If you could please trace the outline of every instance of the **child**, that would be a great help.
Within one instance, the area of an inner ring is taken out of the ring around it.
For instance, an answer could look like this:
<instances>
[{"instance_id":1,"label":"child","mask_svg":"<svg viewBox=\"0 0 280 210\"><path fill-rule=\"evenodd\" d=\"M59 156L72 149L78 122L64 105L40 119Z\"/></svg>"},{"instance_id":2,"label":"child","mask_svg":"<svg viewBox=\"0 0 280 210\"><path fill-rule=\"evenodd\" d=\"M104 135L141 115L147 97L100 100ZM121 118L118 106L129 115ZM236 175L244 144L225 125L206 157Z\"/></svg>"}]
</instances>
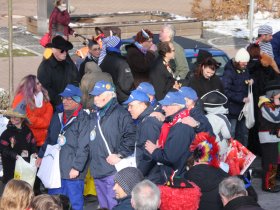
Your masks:
<instances>
[{"instance_id":1,"label":"child","mask_svg":"<svg viewBox=\"0 0 280 210\"><path fill-rule=\"evenodd\" d=\"M0 138L1 139L0 144L0 151L2 156L3 172L3 183L6 184L10 180L14 178L14 173L16 160L18 156L22 156L25 161L29 162L31 154L36 153L36 143L32 133L30 129L26 126L25 121L26 117L25 113L25 109L21 109L25 106L18 106L15 110L9 109L3 113L3 115L11 118L7 126L7 128L2 134Z\"/></svg>"},{"instance_id":2,"label":"child","mask_svg":"<svg viewBox=\"0 0 280 210\"><path fill-rule=\"evenodd\" d=\"M277 163L278 153L278 142L280 142L280 100L279 102L280 94L280 80L273 80L268 82L265 88L266 94L265 96L260 96L258 105L260 110L259 111L259 130L258 134L261 145L263 174L262 177L262 187L264 191L275 193L280 191L280 186L276 184Z\"/></svg>"}]
</instances>

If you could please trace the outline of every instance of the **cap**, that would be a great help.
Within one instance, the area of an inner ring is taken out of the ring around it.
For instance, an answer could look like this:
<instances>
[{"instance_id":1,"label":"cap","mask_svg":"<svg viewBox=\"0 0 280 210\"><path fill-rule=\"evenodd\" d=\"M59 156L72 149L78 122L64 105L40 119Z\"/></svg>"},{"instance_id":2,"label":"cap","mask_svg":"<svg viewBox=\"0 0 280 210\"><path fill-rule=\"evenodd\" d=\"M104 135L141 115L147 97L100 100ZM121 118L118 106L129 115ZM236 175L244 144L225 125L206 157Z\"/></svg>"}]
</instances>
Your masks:
<instances>
[{"instance_id":1,"label":"cap","mask_svg":"<svg viewBox=\"0 0 280 210\"><path fill-rule=\"evenodd\" d=\"M164 99L159 101L159 103L163 106L167 106L176 104L185 105L185 101L183 97L177 92L168 92L166 96L165 95Z\"/></svg>"},{"instance_id":2,"label":"cap","mask_svg":"<svg viewBox=\"0 0 280 210\"><path fill-rule=\"evenodd\" d=\"M110 91L115 92L115 88L114 86L111 82L107 82L107 81L102 80L97 82L96 83L93 89L89 94L92 95L97 96L107 91Z\"/></svg>"},{"instance_id":3,"label":"cap","mask_svg":"<svg viewBox=\"0 0 280 210\"><path fill-rule=\"evenodd\" d=\"M71 97L75 96L82 97L82 93L79 87L77 87L71 84L68 84L62 93L59 94L60 96L65 97Z\"/></svg>"},{"instance_id":4,"label":"cap","mask_svg":"<svg viewBox=\"0 0 280 210\"><path fill-rule=\"evenodd\" d=\"M261 25L258 30L258 34L260 35L271 34L273 33L273 30L271 26L267 25Z\"/></svg>"},{"instance_id":5,"label":"cap","mask_svg":"<svg viewBox=\"0 0 280 210\"><path fill-rule=\"evenodd\" d=\"M181 87L178 92L179 92L179 93L183 98L187 98L192 100L195 101L199 98L198 97L197 94L195 90L189 87Z\"/></svg>"},{"instance_id":6,"label":"cap","mask_svg":"<svg viewBox=\"0 0 280 210\"><path fill-rule=\"evenodd\" d=\"M145 82L141 82L143 83L140 83L136 89L137 90L139 90L147 94L155 96L153 95L155 95L155 91L153 85L151 83Z\"/></svg>"},{"instance_id":7,"label":"cap","mask_svg":"<svg viewBox=\"0 0 280 210\"><path fill-rule=\"evenodd\" d=\"M135 90L133 91L132 91L129 97L123 104L128 104L134 101L149 102L149 98L146 93L143 92L139 90Z\"/></svg>"}]
</instances>

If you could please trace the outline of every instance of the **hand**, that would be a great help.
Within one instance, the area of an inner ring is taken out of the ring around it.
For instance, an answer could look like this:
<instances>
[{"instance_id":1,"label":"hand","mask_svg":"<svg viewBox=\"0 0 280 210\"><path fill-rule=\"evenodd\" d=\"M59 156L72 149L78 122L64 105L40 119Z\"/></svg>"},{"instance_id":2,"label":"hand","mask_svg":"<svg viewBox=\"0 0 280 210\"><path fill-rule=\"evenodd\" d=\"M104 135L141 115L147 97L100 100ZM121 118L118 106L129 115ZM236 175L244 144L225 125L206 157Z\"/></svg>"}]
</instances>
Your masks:
<instances>
[{"instance_id":1,"label":"hand","mask_svg":"<svg viewBox=\"0 0 280 210\"><path fill-rule=\"evenodd\" d=\"M253 79L250 79L248 82L249 85L253 85L254 81Z\"/></svg>"},{"instance_id":2,"label":"hand","mask_svg":"<svg viewBox=\"0 0 280 210\"><path fill-rule=\"evenodd\" d=\"M179 90L181 86L181 85L182 84L177 81L175 81L175 85L174 83L173 88Z\"/></svg>"},{"instance_id":3,"label":"hand","mask_svg":"<svg viewBox=\"0 0 280 210\"><path fill-rule=\"evenodd\" d=\"M145 144L145 148L151 155L154 151L155 150L159 148L158 145L157 145L153 143L149 140L147 140Z\"/></svg>"},{"instance_id":4,"label":"hand","mask_svg":"<svg viewBox=\"0 0 280 210\"><path fill-rule=\"evenodd\" d=\"M42 160L43 159L38 157L35 162L36 167L40 167Z\"/></svg>"},{"instance_id":5,"label":"hand","mask_svg":"<svg viewBox=\"0 0 280 210\"><path fill-rule=\"evenodd\" d=\"M79 176L79 171L75 170L77 169L72 168L70 171L69 175L70 179L74 179Z\"/></svg>"},{"instance_id":6,"label":"hand","mask_svg":"<svg viewBox=\"0 0 280 210\"><path fill-rule=\"evenodd\" d=\"M149 115L152 117L156 117L159 121L163 122L165 119L165 117L162 113L158 112L153 112Z\"/></svg>"},{"instance_id":7,"label":"hand","mask_svg":"<svg viewBox=\"0 0 280 210\"><path fill-rule=\"evenodd\" d=\"M184 117L182 120L182 123L185 124L189 125L191 127L197 127L199 123L198 121L197 121L193 118L189 116L188 117Z\"/></svg>"},{"instance_id":8,"label":"hand","mask_svg":"<svg viewBox=\"0 0 280 210\"><path fill-rule=\"evenodd\" d=\"M120 160L121 162L121 158L118 158L120 157L116 154L113 154L109 155L106 159L106 160L110 165L114 165L117 164Z\"/></svg>"},{"instance_id":9,"label":"hand","mask_svg":"<svg viewBox=\"0 0 280 210\"><path fill-rule=\"evenodd\" d=\"M248 103L249 102L249 98L247 97L246 96L243 100L244 103Z\"/></svg>"}]
</instances>

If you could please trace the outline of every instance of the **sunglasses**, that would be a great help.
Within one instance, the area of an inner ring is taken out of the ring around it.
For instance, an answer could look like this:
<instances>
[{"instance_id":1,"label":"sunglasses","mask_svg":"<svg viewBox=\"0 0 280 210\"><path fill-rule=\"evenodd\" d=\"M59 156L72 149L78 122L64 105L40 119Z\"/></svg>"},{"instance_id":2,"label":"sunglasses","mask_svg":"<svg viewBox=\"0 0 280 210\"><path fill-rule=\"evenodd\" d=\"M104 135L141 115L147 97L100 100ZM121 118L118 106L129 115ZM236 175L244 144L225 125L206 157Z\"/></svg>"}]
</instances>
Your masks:
<instances>
[{"instance_id":1,"label":"sunglasses","mask_svg":"<svg viewBox=\"0 0 280 210\"><path fill-rule=\"evenodd\" d=\"M68 50L60 50L60 53L64 53L64 52L68 53Z\"/></svg>"}]
</instances>

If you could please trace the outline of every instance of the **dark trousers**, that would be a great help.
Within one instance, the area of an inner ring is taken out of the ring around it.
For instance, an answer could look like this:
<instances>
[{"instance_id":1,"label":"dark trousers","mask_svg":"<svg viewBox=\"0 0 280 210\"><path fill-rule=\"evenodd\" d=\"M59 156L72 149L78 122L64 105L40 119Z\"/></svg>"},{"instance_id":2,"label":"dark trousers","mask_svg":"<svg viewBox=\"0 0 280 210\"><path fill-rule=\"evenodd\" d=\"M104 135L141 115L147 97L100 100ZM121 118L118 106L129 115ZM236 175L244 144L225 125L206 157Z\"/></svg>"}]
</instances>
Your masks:
<instances>
[{"instance_id":1,"label":"dark trousers","mask_svg":"<svg viewBox=\"0 0 280 210\"><path fill-rule=\"evenodd\" d=\"M276 165L277 165L278 161L278 143L264 143L266 144L261 144L262 160L262 165L263 171L268 171L269 167L269 164Z\"/></svg>"}]
</instances>

